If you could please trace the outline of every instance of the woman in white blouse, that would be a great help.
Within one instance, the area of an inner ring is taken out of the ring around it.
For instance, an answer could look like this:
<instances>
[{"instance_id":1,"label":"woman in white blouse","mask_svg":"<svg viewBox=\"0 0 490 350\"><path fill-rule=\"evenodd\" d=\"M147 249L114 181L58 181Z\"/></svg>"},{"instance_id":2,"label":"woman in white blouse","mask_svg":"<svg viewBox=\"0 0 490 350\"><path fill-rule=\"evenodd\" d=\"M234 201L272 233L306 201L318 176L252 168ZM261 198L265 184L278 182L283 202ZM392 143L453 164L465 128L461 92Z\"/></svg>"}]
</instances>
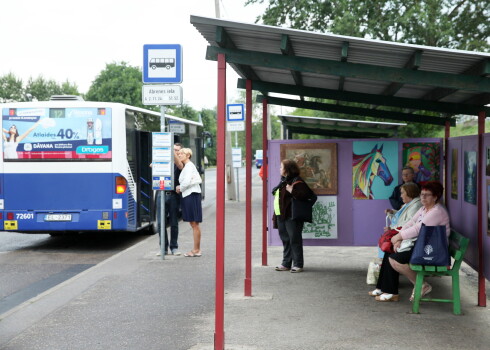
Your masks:
<instances>
[{"instance_id":1,"label":"woman in white blouse","mask_svg":"<svg viewBox=\"0 0 490 350\"><path fill-rule=\"evenodd\" d=\"M180 186L176 186L176 191L183 194L181 204L183 221L189 222L193 230L194 246L190 252L184 254L185 257L199 257L202 255L200 246L201 236L201 231L199 225L202 220L201 189L200 185L202 181L200 175L195 166L191 161L192 154L192 150L188 148L182 148L178 154L180 161L185 165L179 177Z\"/></svg>"}]
</instances>

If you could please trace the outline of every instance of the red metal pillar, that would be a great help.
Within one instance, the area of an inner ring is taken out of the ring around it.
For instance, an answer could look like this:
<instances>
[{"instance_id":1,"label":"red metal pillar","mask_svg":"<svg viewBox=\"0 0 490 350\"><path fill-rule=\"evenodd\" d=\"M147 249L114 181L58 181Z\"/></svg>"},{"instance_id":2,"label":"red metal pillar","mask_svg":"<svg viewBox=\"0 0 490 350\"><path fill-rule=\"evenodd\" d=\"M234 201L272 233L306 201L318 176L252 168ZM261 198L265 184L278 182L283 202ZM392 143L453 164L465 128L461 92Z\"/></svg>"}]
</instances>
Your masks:
<instances>
[{"instance_id":1,"label":"red metal pillar","mask_svg":"<svg viewBox=\"0 0 490 350\"><path fill-rule=\"evenodd\" d=\"M263 125L262 132L263 154L263 175L262 182L263 180L262 213L262 266L267 266L268 264L267 245L268 241L267 232L267 213L268 195L267 191L268 173L268 134L267 130L268 122L268 103L266 97L263 100Z\"/></svg>"},{"instance_id":2,"label":"red metal pillar","mask_svg":"<svg viewBox=\"0 0 490 350\"><path fill-rule=\"evenodd\" d=\"M244 295L250 297L252 296L252 213L251 209L252 205L251 179L252 159L252 81L247 79L246 84L246 181L246 235L245 239L246 247L245 259L246 258L244 289Z\"/></svg>"},{"instance_id":3,"label":"red metal pillar","mask_svg":"<svg viewBox=\"0 0 490 350\"><path fill-rule=\"evenodd\" d=\"M486 307L486 293L485 288L484 265L483 236L483 211L484 207L483 202L483 187L484 189L483 175L485 171L485 155L483 147L483 136L485 132L485 112L483 111L478 114L478 143L477 186L478 192L477 199L478 221L478 284L479 288L478 297L478 306Z\"/></svg>"},{"instance_id":4,"label":"red metal pillar","mask_svg":"<svg viewBox=\"0 0 490 350\"><path fill-rule=\"evenodd\" d=\"M447 206L448 204L449 196L449 192L448 190L449 186L446 186L447 180L449 178L448 175L449 154L448 145L448 139L450 136L450 122L446 119L445 126L445 138L444 143L445 147L444 152L444 171L445 177L444 179L446 183L444 184L446 189L445 194L445 202Z\"/></svg>"},{"instance_id":5,"label":"red metal pillar","mask_svg":"<svg viewBox=\"0 0 490 350\"><path fill-rule=\"evenodd\" d=\"M215 303L215 321L214 350L224 350L224 267L225 245L225 159L226 137L226 59L224 54L218 54L218 90L217 113L217 163L216 186L216 214L216 232L216 280Z\"/></svg>"}]
</instances>

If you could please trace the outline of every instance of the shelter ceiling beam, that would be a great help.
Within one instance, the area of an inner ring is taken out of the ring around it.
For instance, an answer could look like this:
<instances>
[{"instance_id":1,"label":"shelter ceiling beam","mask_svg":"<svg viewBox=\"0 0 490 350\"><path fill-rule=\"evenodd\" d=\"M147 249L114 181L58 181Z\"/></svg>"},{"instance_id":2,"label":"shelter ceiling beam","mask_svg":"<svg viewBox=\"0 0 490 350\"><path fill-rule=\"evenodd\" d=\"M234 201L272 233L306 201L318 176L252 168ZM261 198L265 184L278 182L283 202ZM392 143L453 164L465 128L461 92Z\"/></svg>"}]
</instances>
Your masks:
<instances>
[{"instance_id":1,"label":"shelter ceiling beam","mask_svg":"<svg viewBox=\"0 0 490 350\"><path fill-rule=\"evenodd\" d=\"M315 129L305 128L291 127L291 128L286 125L286 127L289 131L290 135L294 134L304 134L311 135L311 134L329 137L348 138L377 138L390 137L391 135L387 133L382 133L374 134L348 131L342 131L322 129Z\"/></svg>"},{"instance_id":2,"label":"shelter ceiling beam","mask_svg":"<svg viewBox=\"0 0 490 350\"><path fill-rule=\"evenodd\" d=\"M334 76L342 76L370 80L395 82L405 84L422 85L438 87L444 87L462 90L484 92L490 92L490 80L484 77L424 71L401 68L387 67L364 64L359 64L312 58L283 56L279 54L250 51L224 48L213 46L208 46L206 53L206 60L217 60L217 55L221 53L225 54L227 62L229 63L289 70Z\"/></svg>"},{"instance_id":3,"label":"shelter ceiling beam","mask_svg":"<svg viewBox=\"0 0 490 350\"><path fill-rule=\"evenodd\" d=\"M373 117L381 119L396 120L420 123L438 125L445 125L445 121L449 121L451 126L455 126L455 120L450 118L443 118L398 112L381 110L376 110L365 108L346 106L308 101L302 101L268 96L266 101L270 104L315 110L325 111L342 114ZM261 95L257 95L257 102L261 103L265 97Z\"/></svg>"},{"instance_id":4,"label":"shelter ceiling beam","mask_svg":"<svg viewBox=\"0 0 490 350\"><path fill-rule=\"evenodd\" d=\"M236 45L230 37L224 27L219 26L216 28L215 39L216 43L222 48L226 48L236 50ZM243 64L233 64L229 62L235 70L243 77L256 80L260 80L254 71L249 65Z\"/></svg>"},{"instance_id":5,"label":"shelter ceiling beam","mask_svg":"<svg viewBox=\"0 0 490 350\"><path fill-rule=\"evenodd\" d=\"M481 61L464 71L462 74L468 76L474 76L484 78L488 77L490 74L490 59L486 59ZM437 101L458 91L458 89L444 87L440 87L432 90L422 97L422 99L427 100L432 100ZM465 103L469 103L466 100Z\"/></svg>"},{"instance_id":6,"label":"shelter ceiling beam","mask_svg":"<svg viewBox=\"0 0 490 350\"><path fill-rule=\"evenodd\" d=\"M405 65L404 68L412 70L417 70L420 66L422 56L423 52L422 50L416 50L412 55ZM382 94L386 96L392 96L396 94L401 88L404 85L401 83L391 83L383 92Z\"/></svg>"},{"instance_id":7,"label":"shelter ceiling beam","mask_svg":"<svg viewBox=\"0 0 490 350\"><path fill-rule=\"evenodd\" d=\"M281 40L280 49L283 55L288 56L295 56L294 48L293 47L290 39L288 35L283 34ZM295 82L295 84L299 86L303 86L302 76L299 72L294 70L290 70L292 76ZM304 99L302 95L300 99Z\"/></svg>"},{"instance_id":8,"label":"shelter ceiling beam","mask_svg":"<svg viewBox=\"0 0 490 350\"><path fill-rule=\"evenodd\" d=\"M380 135L379 134L393 135L395 130L364 127L354 126L331 125L327 125L322 123L305 123L299 122L283 121L283 123L289 127L301 128L314 129L324 129L340 131L349 132L367 133Z\"/></svg>"},{"instance_id":9,"label":"shelter ceiling beam","mask_svg":"<svg viewBox=\"0 0 490 350\"><path fill-rule=\"evenodd\" d=\"M293 95L302 95L315 98L319 98L361 103L403 108L414 108L415 105L418 110L432 111L441 113L462 114L474 115L483 110L490 116L490 108L486 107L456 103L429 101L398 97L361 93L309 87L299 87L292 85L259 81L252 81L252 89L254 90ZM245 89L246 79L238 79L237 84L237 88Z\"/></svg>"},{"instance_id":10,"label":"shelter ceiling beam","mask_svg":"<svg viewBox=\"0 0 490 350\"><path fill-rule=\"evenodd\" d=\"M344 41L342 44L341 57L341 62L347 62L348 56L349 46L349 42ZM339 91L343 91L344 90L345 78L344 76L340 76L339 81L339 85L338 89Z\"/></svg>"}]
</instances>

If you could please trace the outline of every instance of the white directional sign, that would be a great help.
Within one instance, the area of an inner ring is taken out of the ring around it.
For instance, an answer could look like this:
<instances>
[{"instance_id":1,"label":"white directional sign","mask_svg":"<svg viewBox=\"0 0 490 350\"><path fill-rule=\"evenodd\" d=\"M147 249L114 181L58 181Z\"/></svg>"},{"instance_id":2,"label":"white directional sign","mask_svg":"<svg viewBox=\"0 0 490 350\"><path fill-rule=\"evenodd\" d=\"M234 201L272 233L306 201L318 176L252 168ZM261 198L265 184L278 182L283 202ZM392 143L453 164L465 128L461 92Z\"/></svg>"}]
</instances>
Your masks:
<instances>
[{"instance_id":1,"label":"white directional sign","mask_svg":"<svg viewBox=\"0 0 490 350\"><path fill-rule=\"evenodd\" d=\"M182 87L179 85L143 85L142 94L142 103L145 105L181 105L183 100L182 95Z\"/></svg>"},{"instance_id":2,"label":"white directional sign","mask_svg":"<svg viewBox=\"0 0 490 350\"><path fill-rule=\"evenodd\" d=\"M175 134L184 134L186 129L185 130L185 125L184 123L173 120L169 120L169 131L174 133Z\"/></svg>"},{"instance_id":3,"label":"white directional sign","mask_svg":"<svg viewBox=\"0 0 490 350\"><path fill-rule=\"evenodd\" d=\"M245 130L245 126L243 121L235 121L231 122L229 120L227 123L227 131L243 131Z\"/></svg>"},{"instance_id":4,"label":"white directional sign","mask_svg":"<svg viewBox=\"0 0 490 350\"><path fill-rule=\"evenodd\" d=\"M237 147L239 148L232 148L232 159L233 167L236 168L241 168L242 166L242 152L241 148Z\"/></svg>"},{"instance_id":5,"label":"white directional sign","mask_svg":"<svg viewBox=\"0 0 490 350\"><path fill-rule=\"evenodd\" d=\"M172 44L152 45L146 44L143 49L143 83L182 83L182 46L177 44Z\"/></svg>"}]
</instances>

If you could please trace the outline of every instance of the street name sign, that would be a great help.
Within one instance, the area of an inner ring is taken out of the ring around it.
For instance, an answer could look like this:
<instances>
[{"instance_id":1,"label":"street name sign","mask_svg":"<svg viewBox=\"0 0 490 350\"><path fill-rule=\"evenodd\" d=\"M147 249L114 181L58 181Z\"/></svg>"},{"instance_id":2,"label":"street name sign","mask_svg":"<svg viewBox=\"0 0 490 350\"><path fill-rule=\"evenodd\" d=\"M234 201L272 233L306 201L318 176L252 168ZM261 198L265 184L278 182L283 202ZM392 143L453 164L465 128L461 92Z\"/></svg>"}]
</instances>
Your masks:
<instances>
[{"instance_id":1,"label":"street name sign","mask_svg":"<svg viewBox=\"0 0 490 350\"><path fill-rule=\"evenodd\" d=\"M143 85L142 94L142 103L145 105L178 105L182 104L183 97L182 91L182 87L179 85Z\"/></svg>"}]
</instances>

